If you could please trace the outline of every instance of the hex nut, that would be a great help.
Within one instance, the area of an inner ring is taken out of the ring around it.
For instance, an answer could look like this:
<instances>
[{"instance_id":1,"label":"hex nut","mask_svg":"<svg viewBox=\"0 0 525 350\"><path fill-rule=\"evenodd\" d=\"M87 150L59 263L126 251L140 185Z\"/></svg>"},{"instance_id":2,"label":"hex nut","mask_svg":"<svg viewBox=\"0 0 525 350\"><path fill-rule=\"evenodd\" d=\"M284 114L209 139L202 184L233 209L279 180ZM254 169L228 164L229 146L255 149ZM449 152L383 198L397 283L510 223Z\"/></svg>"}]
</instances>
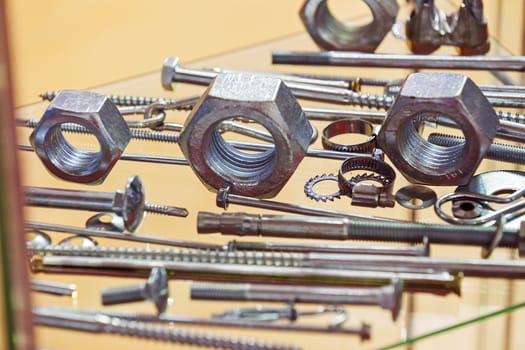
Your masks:
<instances>
[{"instance_id":1,"label":"hex nut","mask_svg":"<svg viewBox=\"0 0 525 350\"><path fill-rule=\"evenodd\" d=\"M400 172L412 183L438 185L457 185L466 184L471 178L490 146L498 128L498 116L487 99L476 85L468 77L459 74L443 73L414 73L409 76L404 83L397 98L389 110L377 138L377 142ZM464 144L448 147L444 147L433 144L424 139L418 132L424 121L435 121L439 118L445 117L463 132L465 139Z\"/></svg>"},{"instance_id":2,"label":"hex nut","mask_svg":"<svg viewBox=\"0 0 525 350\"><path fill-rule=\"evenodd\" d=\"M30 141L37 155L50 173L64 180L80 183L93 184L102 183L123 152L131 138L131 133L125 121L117 108L108 97L93 92L74 90L64 90L59 92L50 104L30 137ZM74 123L84 127L95 136L99 143L100 151L90 151L77 148L69 143L62 133L61 126L67 123Z\"/></svg>"},{"instance_id":3,"label":"hex nut","mask_svg":"<svg viewBox=\"0 0 525 350\"><path fill-rule=\"evenodd\" d=\"M194 172L208 189L214 191L229 186L229 193L268 198L276 195L291 176L305 155L313 132L312 128L300 106L287 86L280 79L249 73L220 73L215 79L203 95L188 117L179 139L179 145ZM233 147L223 139L218 130L219 124L223 121L235 117L241 117L250 119L265 127L274 139L274 149L255 154L241 151Z\"/></svg>"},{"instance_id":4,"label":"hex nut","mask_svg":"<svg viewBox=\"0 0 525 350\"><path fill-rule=\"evenodd\" d=\"M399 7L396 0L363 0L370 9L374 19L369 23L361 26L353 26L347 23L340 22L337 18L335 18L328 7L327 0L306 0L299 13L305 27L311 37L318 46L323 49L328 50L358 51L363 52L374 52L386 35L391 29L395 22Z\"/></svg>"}]
</instances>

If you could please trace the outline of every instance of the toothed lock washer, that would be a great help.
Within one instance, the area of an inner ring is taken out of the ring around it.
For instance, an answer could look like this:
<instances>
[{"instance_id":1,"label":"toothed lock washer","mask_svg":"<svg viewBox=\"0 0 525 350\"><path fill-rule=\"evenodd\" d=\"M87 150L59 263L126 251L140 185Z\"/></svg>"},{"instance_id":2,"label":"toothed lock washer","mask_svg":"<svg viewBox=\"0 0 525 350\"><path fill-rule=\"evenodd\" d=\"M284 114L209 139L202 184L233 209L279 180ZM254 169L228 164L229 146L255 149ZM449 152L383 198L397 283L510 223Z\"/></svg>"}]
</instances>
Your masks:
<instances>
[{"instance_id":1,"label":"toothed lock washer","mask_svg":"<svg viewBox=\"0 0 525 350\"><path fill-rule=\"evenodd\" d=\"M344 193L340 190L330 194L319 194L314 190L314 186L319 183L325 181L333 181L338 182L338 176L331 174L324 174L322 175L318 175L311 178L305 183L304 189L305 195L309 198L314 200L323 202L332 201L337 198L337 199L341 197Z\"/></svg>"}]
</instances>

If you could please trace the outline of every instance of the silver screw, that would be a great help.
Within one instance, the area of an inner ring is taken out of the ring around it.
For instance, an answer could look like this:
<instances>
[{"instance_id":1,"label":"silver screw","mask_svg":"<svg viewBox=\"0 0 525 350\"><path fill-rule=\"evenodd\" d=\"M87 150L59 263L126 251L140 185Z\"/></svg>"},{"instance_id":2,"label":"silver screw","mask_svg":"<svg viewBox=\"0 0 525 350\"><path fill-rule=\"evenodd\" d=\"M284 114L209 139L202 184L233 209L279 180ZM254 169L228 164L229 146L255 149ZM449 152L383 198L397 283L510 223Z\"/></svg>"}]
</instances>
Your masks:
<instances>
[{"instance_id":1,"label":"silver screw","mask_svg":"<svg viewBox=\"0 0 525 350\"><path fill-rule=\"evenodd\" d=\"M132 176L128 181L123 192L119 190L113 193L88 191L81 191L51 188L33 187L24 187L25 204L29 206L35 206L87 210L101 212L114 212L123 218L126 229L132 232L136 230L141 222L145 211L157 214L175 216L180 216L184 217L188 215L187 209L170 206L158 205L145 203L145 196L142 182L138 176Z\"/></svg>"},{"instance_id":2,"label":"silver screw","mask_svg":"<svg viewBox=\"0 0 525 350\"><path fill-rule=\"evenodd\" d=\"M228 337L205 333L200 333L188 330L178 329L156 325L151 323L128 320L123 318L109 316L102 313L93 312L76 309L67 309L52 307L35 307L33 311L34 320L36 324L50 327L66 329L72 329L80 331L96 333L115 334L174 343L223 349L240 350L299 350L295 347L283 345L273 344L266 342L261 342L251 338Z\"/></svg>"},{"instance_id":3,"label":"silver screw","mask_svg":"<svg viewBox=\"0 0 525 350\"><path fill-rule=\"evenodd\" d=\"M359 93L345 88L330 86L326 83L331 83L334 81L328 80L324 84L318 79L312 79L290 75L286 75L267 72L261 72L261 74L276 76L282 79L296 97L319 101L347 104L380 109L388 109L393 102L393 98L385 95L381 96ZM179 59L170 57L165 60L162 69L162 86L168 90L172 90L172 83L176 81L201 85L209 85L212 80L221 72L229 72L226 70L214 70L192 69L179 66Z\"/></svg>"},{"instance_id":4,"label":"silver screw","mask_svg":"<svg viewBox=\"0 0 525 350\"><path fill-rule=\"evenodd\" d=\"M236 284L212 283L202 283L200 282L191 284L191 298L201 300L226 300L259 301L305 303L345 305L376 305L391 311L394 322L397 318L401 307L402 299L403 283L399 280L394 280L391 284L384 286L373 288L345 288L288 286L278 285Z\"/></svg>"},{"instance_id":5,"label":"silver screw","mask_svg":"<svg viewBox=\"0 0 525 350\"><path fill-rule=\"evenodd\" d=\"M148 282L137 285L112 288L103 289L101 292L102 305L112 305L132 302L146 300L150 300L155 304L158 314L165 312L167 307L167 303L169 296L167 273L165 269L160 267L153 267L147 281Z\"/></svg>"},{"instance_id":6,"label":"silver screw","mask_svg":"<svg viewBox=\"0 0 525 350\"><path fill-rule=\"evenodd\" d=\"M40 280L36 280L32 279L30 283L30 287L32 291L42 293L64 296L72 296L76 291L76 284L69 284L57 282L53 282Z\"/></svg>"}]
</instances>

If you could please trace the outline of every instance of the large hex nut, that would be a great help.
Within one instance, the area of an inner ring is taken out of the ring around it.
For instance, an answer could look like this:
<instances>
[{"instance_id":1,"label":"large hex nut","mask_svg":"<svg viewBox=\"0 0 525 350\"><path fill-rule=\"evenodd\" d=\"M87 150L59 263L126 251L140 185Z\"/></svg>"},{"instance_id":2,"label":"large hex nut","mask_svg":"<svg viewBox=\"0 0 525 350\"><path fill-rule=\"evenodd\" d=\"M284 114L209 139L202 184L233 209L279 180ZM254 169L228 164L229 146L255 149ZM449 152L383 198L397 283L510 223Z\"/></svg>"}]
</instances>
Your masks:
<instances>
[{"instance_id":1,"label":"large hex nut","mask_svg":"<svg viewBox=\"0 0 525 350\"><path fill-rule=\"evenodd\" d=\"M193 109L186 122L183 130L180 135L179 145L195 173L210 191L230 186L230 193L258 197L273 197L281 190L305 155L313 132L312 128L295 98L289 89L281 80L271 77L248 73L223 73L218 75ZM258 154L248 153L238 150L224 140L218 130L219 124L223 121L234 117L249 118L266 128L274 140L274 148Z\"/></svg>"},{"instance_id":2,"label":"large hex nut","mask_svg":"<svg viewBox=\"0 0 525 350\"><path fill-rule=\"evenodd\" d=\"M308 32L313 40L320 48L328 50L358 51L363 52L374 52L375 50L390 30L395 22L397 14L399 8L396 0L363 0L370 9L373 17L372 21L365 25L357 26L338 21L330 11L327 5L327 0L306 0L301 9L299 14Z\"/></svg>"},{"instance_id":3,"label":"large hex nut","mask_svg":"<svg viewBox=\"0 0 525 350\"><path fill-rule=\"evenodd\" d=\"M73 90L65 90L58 93L47 109L30 137L30 142L41 161L52 174L64 180L81 183L96 184L103 182L131 139L131 133L125 121L117 108L107 96L92 92ZM77 124L84 127L95 136L99 143L100 151L83 150L75 147L67 141L62 132L61 127L67 123Z\"/></svg>"},{"instance_id":4,"label":"large hex nut","mask_svg":"<svg viewBox=\"0 0 525 350\"><path fill-rule=\"evenodd\" d=\"M412 183L438 185L459 185L467 183L477 168L490 146L498 128L498 116L487 99L476 85L468 77L459 74L441 73L414 73L407 78L395 102L389 110L377 138L377 142L402 174ZM446 120L462 131L465 137L465 142L457 146L444 147L433 144L424 139L418 132L425 121L435 122L438 118Z\"/></svg>"}]
</instances>

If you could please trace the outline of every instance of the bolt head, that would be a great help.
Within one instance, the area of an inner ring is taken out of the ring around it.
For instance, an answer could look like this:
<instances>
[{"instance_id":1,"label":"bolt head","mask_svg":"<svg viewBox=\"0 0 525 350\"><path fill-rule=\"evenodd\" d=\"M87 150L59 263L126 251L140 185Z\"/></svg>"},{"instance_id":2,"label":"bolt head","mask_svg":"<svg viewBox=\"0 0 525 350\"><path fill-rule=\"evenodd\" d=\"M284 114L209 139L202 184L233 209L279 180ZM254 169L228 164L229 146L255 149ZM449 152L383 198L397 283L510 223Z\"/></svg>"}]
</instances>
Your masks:
<instances>
[{"instance_id":1,"label":"bolt head","mask_svg":"<svg viewBox=\"0 0 525 350\"><path fill-rule=\"evenodd\" d=\"M161 79L162 87L166 90L173 91L173 82L176 72L176 67L178 66L180 59L177 57L167 57L164 61L162 68L161 75Z\"/></svg>"},{"instance_id":2,"label":"bolt head","mask_svg":"<svg viewBox=\"0 0 525 350\"><path fill-rule=\"evenodd\" d=\"M150 275L146 284L146 290L147 298L152 301L155 305L159 314L165 312L167 308L167 302L169 297L168 278L167 272L165 268L159 267L154 267L151 271Z\"/></svg>"},{"instance_id":3,"label":"bolt head","mask_svg":"<svg viewBox=\"0 0 525 350\"><path fill-rule=\"evenodd\" d=\"M145 191L140 177L135 175L135 176L130 177L125 187L124 191L117 191L115 197L113 206L116 213L122 217L125 227L128 231L133 232L138 229L144 216L145 206Z\"/></svg>"}]
</instances>

